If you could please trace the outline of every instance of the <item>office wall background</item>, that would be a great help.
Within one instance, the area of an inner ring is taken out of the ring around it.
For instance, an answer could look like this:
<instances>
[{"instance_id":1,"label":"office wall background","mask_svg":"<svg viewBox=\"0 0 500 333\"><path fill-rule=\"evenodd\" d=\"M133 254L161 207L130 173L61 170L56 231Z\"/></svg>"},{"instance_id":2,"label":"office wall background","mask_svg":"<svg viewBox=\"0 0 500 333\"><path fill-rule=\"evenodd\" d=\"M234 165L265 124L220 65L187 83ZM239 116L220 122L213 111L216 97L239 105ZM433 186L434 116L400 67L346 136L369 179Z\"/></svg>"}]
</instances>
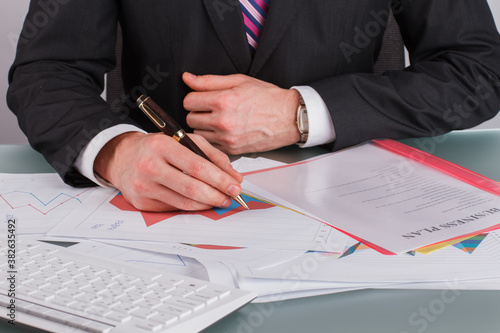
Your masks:
<instances>
[{"instance_id":1,"label":"office wall background","mask_svg":"<svg viewBox=\"0 0 500 333\"><path fill-rule=\"evenodd\" d=\"M28 9L29 0L1 0L3 9L0 13L0 144L19 144L28 143L25 137L18 127L16 118L8 109L5 100L5 94L8 86L7 79L8 70L14 59L16 44L24 19ZM497 27L500 26L500 2L497 0L488 0L495 17L497 23ZM500 128L500 113L497 117L477 127L478 129L495 128Z\"/></svg>"}]
</instances>

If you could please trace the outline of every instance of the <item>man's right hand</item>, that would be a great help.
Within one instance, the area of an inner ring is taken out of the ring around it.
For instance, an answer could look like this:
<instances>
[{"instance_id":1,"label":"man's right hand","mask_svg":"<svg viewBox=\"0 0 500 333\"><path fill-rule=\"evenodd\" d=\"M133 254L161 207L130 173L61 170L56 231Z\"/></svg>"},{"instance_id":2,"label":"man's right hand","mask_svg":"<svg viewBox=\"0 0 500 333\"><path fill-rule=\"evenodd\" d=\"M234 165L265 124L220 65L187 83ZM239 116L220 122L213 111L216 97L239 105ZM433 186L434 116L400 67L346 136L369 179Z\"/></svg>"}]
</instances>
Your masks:
<instances>
[{"instance_id":1,"label":"man's right hand","mask_svg":"<svg viewBox=\"0 0 500 333\"><path fill-rule=\"evenodd\" d=\"M146 211L165 211L180 210L191 211L208 209L212 207L228 207L231 203L232 198L240 194L243 177L233 169L227 156L212 146L203 138L193 134L189 135L211 160L212 163L194 153L170 137L160 133L152 134L146 134L138 132L129 132L115 137L102 148L97 157L94 164L95 172L119 189L127 201L138 209Z\"/></svg>"}]
</instances>

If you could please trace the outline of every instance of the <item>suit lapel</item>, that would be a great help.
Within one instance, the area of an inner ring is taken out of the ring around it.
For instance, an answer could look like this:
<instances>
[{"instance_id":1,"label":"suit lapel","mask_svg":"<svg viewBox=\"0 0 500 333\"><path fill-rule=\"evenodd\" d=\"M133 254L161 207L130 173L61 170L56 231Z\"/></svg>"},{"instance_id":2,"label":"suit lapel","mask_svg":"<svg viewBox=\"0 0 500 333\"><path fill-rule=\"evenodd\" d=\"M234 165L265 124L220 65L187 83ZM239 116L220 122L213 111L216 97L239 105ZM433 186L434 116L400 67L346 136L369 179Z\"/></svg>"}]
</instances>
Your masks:
<instances>
[{"instance_id":1,"label":"suit lapel","mask_svg":"<svg viewBox=\"0 0 500 333\"><path fill-rule=\"evenodd\" d=\"M304 0L271 0L270 8L255 56L250 69L249 74L251 77L257 75L276 48L282 39L284 34L294 19L303 1Z\"/></svg>"},{"instance_id":2,"label":"suit lapel","mask_svg":"<svg viewBox=\"0 0 500 333\"><path fill-rule=\"evenodd\" d=\"M240 73L248 73L252 62L252 58L246 37L245 28L238 0L229 1L223 0L203 0L209 16L216 31L226 51Z\"/></svg>"},{"instance_id":3,"label":"suit lapel","mask_svg":"<svg viewBox=\"0 0 500 333\"><path fill-rule=\"evenodd\" d=\"M239 72L248 74L253 77L259 72L276 48L283 37L284 34L292 22L304 0L271 0L270 9L259 44L258 48L253 60L250 52L246 35L245 28L238 0L226 1L228 0L203 0L209 16L218 35L228 54L237 68Z\"/></svg>"}]
</instances>

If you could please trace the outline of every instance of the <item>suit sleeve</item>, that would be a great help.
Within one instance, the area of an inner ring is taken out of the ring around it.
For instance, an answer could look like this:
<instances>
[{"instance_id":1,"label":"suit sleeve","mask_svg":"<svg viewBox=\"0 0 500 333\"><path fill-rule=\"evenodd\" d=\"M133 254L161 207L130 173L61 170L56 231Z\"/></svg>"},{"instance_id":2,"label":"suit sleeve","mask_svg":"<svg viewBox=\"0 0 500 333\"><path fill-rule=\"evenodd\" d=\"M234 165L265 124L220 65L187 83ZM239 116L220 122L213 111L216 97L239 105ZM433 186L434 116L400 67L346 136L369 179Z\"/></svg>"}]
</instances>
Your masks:
<instances>
[{"instance_id":1,"label":"suit sleeve","mask_svg":"<svg viewBox=\"0 0 500 333\"><path fill-rule=\"evenodd\" d=\"M118 12L116 1L106 0L86 0L84 1L56 1L50 2L32 1L18 43L17 55L9 74L10 84L7 97L9 107L17 116L20 127L27 136L31 145L45 157L66 182L74 186L89 186L94 184L77 172L72 165L79 153L96 134L109 127L125 122L122 115L112 111L100 96L104 87L104 74L115 66L115 46Z\"/></svg>"},{"instance_id":2,"label":"suit sleeve","mask_svg":"<svg viewBox=\"0 0 500 333\"><path fill-rule=\"evenodd\" d=\"M346 74L310 84L322 97L329 108L338 137L331 148L339 149L377 138L390 138L395 139L438 135L454 130L469 128L493 117L500 108L500 38L486 0L395 0L392 7L406 46L410 54L411 65L402 71L388 71L382 75L368 74Z\"/></svg>"}]
</instances>

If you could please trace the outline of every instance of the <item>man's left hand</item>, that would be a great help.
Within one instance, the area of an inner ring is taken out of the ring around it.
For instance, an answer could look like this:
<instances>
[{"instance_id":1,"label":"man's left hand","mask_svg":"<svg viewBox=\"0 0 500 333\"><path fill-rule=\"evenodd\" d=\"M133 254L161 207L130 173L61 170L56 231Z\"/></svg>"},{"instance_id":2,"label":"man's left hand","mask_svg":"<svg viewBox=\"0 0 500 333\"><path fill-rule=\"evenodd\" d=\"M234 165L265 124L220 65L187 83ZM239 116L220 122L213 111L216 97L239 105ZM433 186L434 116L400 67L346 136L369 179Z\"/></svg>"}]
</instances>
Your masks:
<instances>
[{"instance_id":1,"label":"man's left hand","mask_svg":"<svg viewBox=\"0 0 500 333\"><path fill-rule=\"evenodd\" d=\"M299 102L299 92L293 89L283 89L275 85L241 74L223 76L213 75L196 76L189 73L184 73L183 80L194 91L188 94L184 100L184 108L190 112L187 116L187 124L198 134L204 137L216 147L228 154L236 155L251 152L258 152L267 151L293 144L300 140L300 135L296 123L296 112Z\"/></svg>"}]
</instances>

